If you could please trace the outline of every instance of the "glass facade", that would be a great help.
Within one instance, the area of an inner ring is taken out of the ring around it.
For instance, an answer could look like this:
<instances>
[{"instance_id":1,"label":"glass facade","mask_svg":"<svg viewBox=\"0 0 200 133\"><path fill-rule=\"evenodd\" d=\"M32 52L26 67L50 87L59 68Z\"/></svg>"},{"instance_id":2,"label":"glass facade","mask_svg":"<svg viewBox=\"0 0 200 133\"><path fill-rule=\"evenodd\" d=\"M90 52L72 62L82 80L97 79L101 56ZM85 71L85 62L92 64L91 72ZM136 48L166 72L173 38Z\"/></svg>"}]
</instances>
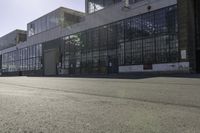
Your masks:
<instances>
[{"instance_id":1,"label":"glass facade","mask_svg":"<svg viewBox=\"0 0 200 133\"><path fill-rule=\"evenodd\" d=\"M42 45L40 44L36 45L35 45L21 49L17 50L7 53L3 54L2 57L2 71L5 72L14 72L23 71L40 70L42 67Z\"/></svg>"},{"instance_id":2,"label":"glass facade","mask_svg":"<svg viewBox=\"0 0 200 133\"><path fill-rule=\"evenodd\" d=\"M59 25L61 21L61 12L58 10L57 10L53 12L38 19L28 24L27 27L28 32L28 36L31 36L42 32L55 27Z\"/></svg>"},{"instance_id":3,"label":"glass facade","mask_svg":"<svg viewBox=\"0 0 200 133\"><path fill-rule=\"evenodd\" d=\"M24 42L27 40L27 36L26 31L20 30L15 30L11 32L6 35L5 35L1 37L0 38L0 51L11 47L15 46L19 43Z\"/></svg>"},{"instance_id":4,"label":"glass facade","mask_svg":"<svg viewBox=\"0 0 200 133\"><path fill-rule=\"evenodd\" d=\"M31 36L56 27L58 26L62 26L65 27L73 24L76 23L80 22L81 18L81 14L77 15L66 12L65 9L60 8L56 10L36 20L32 22L27 25L28 35L29 36Z\"/></svg>"},{"instance_id":5,"label":"glass facade","mask_svg":"<svg viewBox=\"0 0 200 133\"><path fill-rule=\"evenodd\" d=\"M69 73L108 73L109 71L113 72L117 71L118 66L129 65L137 65L144 64L148 65L153 64L164 63L179 62L179 50L177 38L178 27L177 26L177 6L171 6L155 11L133 17L96 28L72 35L63 38L65 47L63 59L63 69L67 69Z\"/></svg>"},{"instance_id":6,"label":"glass facade","mask_svg":"<svg viewBox=\"0 0 200 133\"><path fill-rule=\"evenodd\" d=\"M106 7L119 2L123 0L88 0L88 4L87 2L88 6L88 13L92 13L102 9L105 7Z\"/></svg>"},{"instance_id":7,"label":"glass facade","mask_svg":"<svg viewBox=\"0 0 200 133\"><path fill-rule=\"evenodd\" d=\"M175 5L169 7L146 13L109 24L101 26L61 38L63 43L59 45L63 47L60 54L61 68L65 70L66 73L73 74L89 74L96 73L100 74L111 73L118 73L119 66L138 65L144 65L148 66L153 64L179 62L179 49L177 35L178 30L177 21L177 6ZM7 53L2 55L3 62L2 66L3 72L27 71L36 70L40 70L42 67L42 46L43 45L39 44L28 47Z\"/></svg>"},{"instance_id":8,"label":"glass facade","mask_svg":"<svg viewBox=\"0 0 200 133\"><path fill-rule=\"evenodd\" d=\"M90 13L92 13L102 9L109 6L120 2L124 0L89 0L87 1L88 7L87 12ZM143 1L145 0L129 0L129 4L132 4L138 2Z\"/></svg>"}]
</instances>

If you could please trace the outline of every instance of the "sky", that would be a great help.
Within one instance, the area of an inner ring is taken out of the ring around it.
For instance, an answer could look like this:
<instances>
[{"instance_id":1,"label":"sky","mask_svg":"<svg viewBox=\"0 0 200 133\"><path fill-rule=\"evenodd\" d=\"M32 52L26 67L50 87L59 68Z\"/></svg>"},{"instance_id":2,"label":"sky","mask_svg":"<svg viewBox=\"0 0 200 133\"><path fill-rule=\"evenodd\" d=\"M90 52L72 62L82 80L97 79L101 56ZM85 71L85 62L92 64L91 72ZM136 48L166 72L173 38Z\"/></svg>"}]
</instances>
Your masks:
<instances>
[{"instance_id":1,"label":"sky","mask_svg":"<svg viewBox=\"0 0 200 133\"><path fill-rule=\"evenodd\" d=\"M27 24L28 23L60 7L60 6L69 8L84 12L85 8L85 0L1 0L0 5L0 37L16 29L19 29L26 30Z\"/></svg>"}]
</instances>

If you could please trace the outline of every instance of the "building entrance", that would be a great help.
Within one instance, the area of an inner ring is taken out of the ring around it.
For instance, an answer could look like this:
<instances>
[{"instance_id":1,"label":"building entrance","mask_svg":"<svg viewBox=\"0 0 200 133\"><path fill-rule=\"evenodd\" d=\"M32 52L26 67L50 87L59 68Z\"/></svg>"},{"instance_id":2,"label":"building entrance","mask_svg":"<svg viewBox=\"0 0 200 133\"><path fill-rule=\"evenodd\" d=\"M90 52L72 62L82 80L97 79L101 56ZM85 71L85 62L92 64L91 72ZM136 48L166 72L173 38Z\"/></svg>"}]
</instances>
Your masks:
<instances>
[{"instance_id":1,"label":"building entrance","mask_svg":"<svg viewBox=\"0 0 200 133\"><path fill-rule=\"evenodd\" d=\"M57 53L56 49L51 49L49 50L45 50L44 53L44 75L47 76L52 76L57 74L57 69L56 71L57 63L57 59L56 61L57 57Z\"/></svg>"}]
</instances>

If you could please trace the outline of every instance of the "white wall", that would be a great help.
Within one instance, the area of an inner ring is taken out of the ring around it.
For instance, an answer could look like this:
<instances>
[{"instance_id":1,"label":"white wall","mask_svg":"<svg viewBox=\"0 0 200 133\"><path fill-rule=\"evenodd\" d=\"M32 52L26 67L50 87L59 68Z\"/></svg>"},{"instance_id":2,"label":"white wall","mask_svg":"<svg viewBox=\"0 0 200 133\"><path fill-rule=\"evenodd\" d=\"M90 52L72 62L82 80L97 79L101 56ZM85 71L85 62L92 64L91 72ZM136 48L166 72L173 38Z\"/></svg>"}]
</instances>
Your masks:
<instances>
[{"instance_id":1,"label":"white wall","mask_svg":"<svg viewBox=\"0 0 200 133\"><path fill-rule=\"evenodd\" d=\"M142 65L137 65L123 66L119 66L119 72L121 73L136 72L158 72L173 71L188 72L189 72L189 62L178 62L180 63L176 62L178 63L173 63L157 64L153 64L152 66L152 70L144 70L144 66Z\"/></svg>"}]
</instances>

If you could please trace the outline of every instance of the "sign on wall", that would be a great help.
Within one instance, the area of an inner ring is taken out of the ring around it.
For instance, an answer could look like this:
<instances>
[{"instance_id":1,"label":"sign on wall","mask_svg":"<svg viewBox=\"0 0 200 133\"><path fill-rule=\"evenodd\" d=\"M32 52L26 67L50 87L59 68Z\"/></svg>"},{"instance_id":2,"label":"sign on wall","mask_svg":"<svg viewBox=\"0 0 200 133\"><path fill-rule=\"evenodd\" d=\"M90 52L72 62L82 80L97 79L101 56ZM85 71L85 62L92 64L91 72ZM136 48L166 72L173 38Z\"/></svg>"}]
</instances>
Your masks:
<instances>
[{"instance_id":1,"label":"sign on wall","mask_svg":"<svg viewBox=\"0 0 200 133\"><path fill-rule=\"evenodd\" d=\"M181 59L186 59L187 58L187 54L186 50L181 50Z\"/></svg>"}]
</instances>

